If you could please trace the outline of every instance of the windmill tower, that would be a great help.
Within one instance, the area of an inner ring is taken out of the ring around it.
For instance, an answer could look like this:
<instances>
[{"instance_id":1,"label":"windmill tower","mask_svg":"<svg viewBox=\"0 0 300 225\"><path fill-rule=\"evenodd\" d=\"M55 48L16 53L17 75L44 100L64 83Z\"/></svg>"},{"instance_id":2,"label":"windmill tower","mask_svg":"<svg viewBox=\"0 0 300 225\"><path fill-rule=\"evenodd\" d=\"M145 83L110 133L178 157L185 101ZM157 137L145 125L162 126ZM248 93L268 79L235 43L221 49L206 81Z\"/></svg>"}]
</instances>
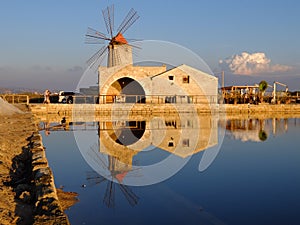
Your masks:
<instances>
[{"instance_id":1,"label":"windmill tower","mask_svg":"<svg viewBox=\"0 0 300 225\"><path fill-rule=\"evenodd\" d=\"M139 17L138 13L133 9L131 9L118 28L116 33L114 36L114 6L112 5L109 7L105 8L102 12L108 35L91 28L88 28L86 36L86 43L91 44L102 44L107 43L99 50L88 60L88 64L92 66L98 66L99 61L108 51L107 63L107 67L113 67L115 66L132 64L132 47L124 37L123 35L133 24Z\"/></svg>"}]
</instances>

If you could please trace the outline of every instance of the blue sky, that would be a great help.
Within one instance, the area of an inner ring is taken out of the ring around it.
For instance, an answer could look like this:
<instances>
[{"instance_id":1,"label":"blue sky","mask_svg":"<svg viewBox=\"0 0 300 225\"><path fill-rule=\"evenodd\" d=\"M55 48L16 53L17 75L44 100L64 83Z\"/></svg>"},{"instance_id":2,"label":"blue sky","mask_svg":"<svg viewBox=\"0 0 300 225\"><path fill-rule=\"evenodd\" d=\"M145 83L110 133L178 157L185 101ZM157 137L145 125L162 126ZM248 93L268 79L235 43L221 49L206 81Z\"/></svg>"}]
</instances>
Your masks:
<instances>
[{"instance_id":1,"label":"blue sky","mask_svg":"<svg viewBox=\"0 0 300 225\"><path fill-rule=\"evenodd\" d=\"M125 1L110 1L90 0L86 1L66 0L57 1L51 0L38 1L30 0L24 1L0 0L0 25L1 29L0 42L0 87L26 87L42 89L46 88L55 89L74 89L77 83L86 67L86 61L99 47L84 44L84 36L88 27L92 27L100 31L105 31L105 27L101 13L102 9L111 4L115 4L115 23L117 27L132 6L138 12L141 18L126 32L125 37L147 40L160 40L174 42L190 49L203 58L213 71L226 70L226 85L256 82L265 79L271 82L277 80L288 84L291 89L300 89L300 4L298 0L251 0L226 0L222 1L212 0L186 0L160 1L156 0L146 1L131 0ZM255 60L254 53L264 53L266 58L263 69L256 70ZM243 52L248 52L242 64L235 65L233 70L232 64ZM243 75L243 66L251 66ZM254 64L249 64L246 60L254 60ZM219 66L220 59L226 68Z\"/></svg>"}]
</instances>

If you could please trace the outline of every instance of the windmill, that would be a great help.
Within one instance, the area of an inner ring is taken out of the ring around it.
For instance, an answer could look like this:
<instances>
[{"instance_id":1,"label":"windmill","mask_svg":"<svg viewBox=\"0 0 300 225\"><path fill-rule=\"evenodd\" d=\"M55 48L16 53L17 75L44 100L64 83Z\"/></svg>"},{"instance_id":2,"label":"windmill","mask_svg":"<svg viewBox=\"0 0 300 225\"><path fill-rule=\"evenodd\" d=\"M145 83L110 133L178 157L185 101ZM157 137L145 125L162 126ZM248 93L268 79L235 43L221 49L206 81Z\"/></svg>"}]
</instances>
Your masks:
<instances>
[{"instance_id":1,"label":"windmill","mask_svg":"<svg viewBox=\"0 0 300 225\"><path fill-rule=\"evenodd\" d=\"M122 22L118 28L116 33L114 36L114 5L105 8L102 12L106 28L108 34L107 35L92 28L88 28L86 35L86 44L106 44L101 48L86 62L91 66L97 65L97 63L105 54L108 50L107 67L111 67L115 66L122 65L132 64L132 47L124 37L124 33L132 26L139 17L136 11L132 8Z\"/></svg>"}]
</instances>

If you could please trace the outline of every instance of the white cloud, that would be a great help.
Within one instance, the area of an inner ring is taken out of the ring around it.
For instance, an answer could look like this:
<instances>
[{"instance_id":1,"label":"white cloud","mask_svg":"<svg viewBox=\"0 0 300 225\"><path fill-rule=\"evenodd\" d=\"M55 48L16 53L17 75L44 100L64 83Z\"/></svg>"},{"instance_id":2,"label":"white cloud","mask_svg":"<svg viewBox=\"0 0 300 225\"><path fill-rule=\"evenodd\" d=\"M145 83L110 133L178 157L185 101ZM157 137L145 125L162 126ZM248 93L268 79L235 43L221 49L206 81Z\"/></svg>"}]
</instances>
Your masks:
<instances>
[{"instance_id":1,"label":"white cloud","mask_svg":"<svg viewBox=\"0 0 300 225\"><path fill-rule=\"evenodd\" d=\"M292 67L285 65L276 64L272 65L271 60L267 57L265 53L260 52L251 54L246 52L243 52L239 55L234 55L224 60L219 60L219 64L222 68L223 69L228 71L228 70L234 74L243 75L252 75L270 73L280 72L284 72L288 71L292 69Z\"/></svg>"}]
</instances>

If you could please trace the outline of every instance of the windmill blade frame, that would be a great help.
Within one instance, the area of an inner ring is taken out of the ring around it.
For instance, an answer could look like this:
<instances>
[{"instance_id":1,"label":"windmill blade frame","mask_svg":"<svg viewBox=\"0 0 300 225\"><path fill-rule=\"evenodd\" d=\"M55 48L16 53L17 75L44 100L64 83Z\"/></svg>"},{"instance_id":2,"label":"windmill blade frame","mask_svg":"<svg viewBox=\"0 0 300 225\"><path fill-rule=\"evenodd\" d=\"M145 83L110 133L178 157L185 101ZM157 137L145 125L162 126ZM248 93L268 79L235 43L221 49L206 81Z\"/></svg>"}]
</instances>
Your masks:
<instances>
[{"instance_id":1,"label":"windmill blade frame","mask_svg":"<svg viewBox=\"0 0 300 225\"><path fill-rule=\"evenodd\" d=\"M88 44L104 44L104 40L99 38L94 38L96 37L86 35L85 42L83 43Z\"/></svg>"},{"instance_id":2,"label":"windmill blade frame","mask_svg":"<svg viewBox=\"0 0 300 225\"><path fill-rule=\"evenodd\" d=\"M114 208L115 204L115 186L113 182L111 181L110 180L107 184L105 194L103 201L109 209L110 208Z\"/></svg>"},{"instance_id":3,"label":"windmill blade frame","mask_svg":"<svg viewBox=\"0 0 300 225\"><path fill-rule=\"evenodd\" d=\"M135 11L132 7L123 21L120 25L117 30L118 33L120 33L124 34L128 28L132 26L135 21L140 17L137 13L137 11Z\"/></svg>"},{"instance_id":4,"label":"windmill blade frame","mask_svg":"<svg viewBox=\"0 0 300 225\"><path fill-rule=\"evenodd\" d=\"M137 45L127 43L127 45L128 45L134 48L138 49L142 49L143 48Z\"/></svg>"},{"instance_id":5,"label":"windmill blade frame","mask_svg":"<svg viewBox=\"0 0 300 225\"><path fill-rule=\"evenodd\" d=\"M91 67L97 62L99 58L101 58L104 54L106 50L107 52L107 46L103 46L101 49L96 52L93 56L88 59L90 60L87 60L87 64Z\"/></svg>"},{"instance_id":6,"label":"windmill blade frame","mask_svg":"<svg viewBox=\"0 0 300 225\"><path fill-rule=\"evenodd\" d=\"M85 179L87 180L89 184L94 185L100 184L105 181L106 181L108 180L104 177L98 174L97 172L93 171L88 171L86 174L87 178Z\"/></svg>"},{"instance_id":7,"label":"windmill blade frame","mask_svg":"<svg viewBox=\"0 0 300 225\"><path fill-rule=\"evenodd\" d=\"M105 34L90 27L88 27L87 31L85 36L88 37L92 37L96 39L109 40L111 39L109 38L108 38Z\"/></svg>"},{"instance_id":8,"label":"windmill blade frame","mask_svg":"<svg viewBox=\"0 0 300 225\"><path fill-rule=\"evenodd\" d=\"M134 206L138 204L139 197L127 186L122 184L119 184L119 187L122 192L127 200L131 206Z\"/></svg>"},{"instance_id":9,"label":"windmill blade frame","mask_svg":"<svg viewBox=\"0 0 300 225\"><path fill-rule=\"evenodd\" d=\"M111 39L113 38L114 24L114 5L110 5L112 6L106 7L103 11L102 9L102 13L106 27L107 31L110 35Z\"/></svg>"},{"instance_id":10,"label":"windmill blade frame","mask_svg":"<svg viewBox=\"0 0 300 225\"><path fill-rule=\"evenodd\" d=\"M129 42L140 42L145 40L142 39L128 38L127 38L125 39Z\"/></svg>"},{"instance_id":11,"label":"windmill blade frame","mask_svg":"<svg viewBox=\"0 0 300 225\"><path fill-rule=\"evenodd\" d=\"M88 44L104 44L105 39L106 40L110 40L110 39L106 37L106 35L101 32L98 31L94 29L89 27L87 30L87 32L85 36L85 43Z\"/></svg>"},{"instance_id":12,"label":"windmill blade frame","mask_svg":"<svg viewBox=\"0 0 300 225\"><path fill-rule=\"evenodd\" d=\"M93 160L95 162L100 165L101 165L102 168L107 170L108 168L108 162L105 162L105 159L104 159L100 157L104 155L100 154L99 156L99 152L95 149L96 148L92 146L89 148L93 151L88 153L90 154L88 154Z\"/></svg>"}]
</instances>

